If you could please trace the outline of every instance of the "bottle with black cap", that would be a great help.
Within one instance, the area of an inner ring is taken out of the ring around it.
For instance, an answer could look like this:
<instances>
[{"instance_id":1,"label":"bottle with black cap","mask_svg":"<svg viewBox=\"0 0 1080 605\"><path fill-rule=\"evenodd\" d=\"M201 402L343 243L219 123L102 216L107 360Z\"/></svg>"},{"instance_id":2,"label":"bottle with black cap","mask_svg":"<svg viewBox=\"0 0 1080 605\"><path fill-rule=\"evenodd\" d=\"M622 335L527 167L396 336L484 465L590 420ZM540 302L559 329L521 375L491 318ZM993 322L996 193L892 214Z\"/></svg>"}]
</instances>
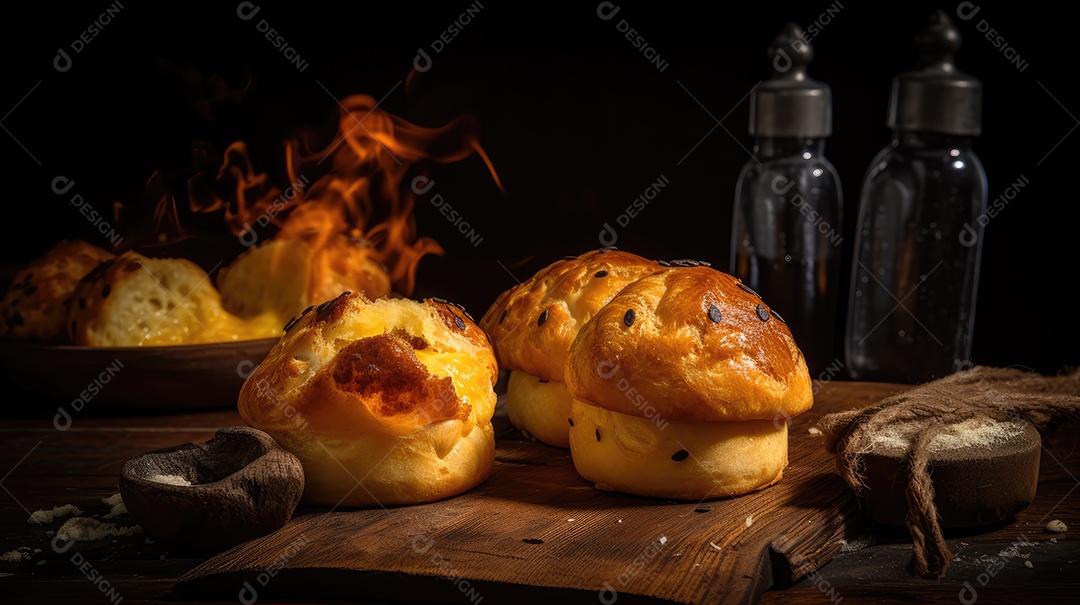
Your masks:
<instances>
[{"instance_id":1,"label":"bottle with black cap","mask_svg":"<svg viewBox=\"0 0 1080 605\"><path fill-rule=\"evenodd\" d=\"M961 43L958 31L943 11L936 11L915 39L921 58L917 69L894 78L888 120L894 139L871 163L862 185L854 254L845 345L846 364L853 379L916 383L937 379L974 364L971 360L975 305L983 235L979 219L987 205L986 172L971 145L981 130L982 85L978 80L957 70L953 59Z\"/></svg>"},{"instance_id":2,"label":"bottle with black cap","mask_svg":"<svg viewBox=\"0 0 1080 605\"><path fill-rule=\"evenodd\" d=\"M825 139L832 134L831 88L806 76L806 71L814 52L799 26L789 22L771 44L768 53L773 69L772 77L759 85L751 93L749 131L754 136L753 157L742 169L736 187L731 241L730 272L744 281L785 318L815 377L837 362L835 353L838 293L844 288L838 283L842 240L841 229L842 206L840 181L835 169L824 155Z\"/></svg>"}]
</instances>

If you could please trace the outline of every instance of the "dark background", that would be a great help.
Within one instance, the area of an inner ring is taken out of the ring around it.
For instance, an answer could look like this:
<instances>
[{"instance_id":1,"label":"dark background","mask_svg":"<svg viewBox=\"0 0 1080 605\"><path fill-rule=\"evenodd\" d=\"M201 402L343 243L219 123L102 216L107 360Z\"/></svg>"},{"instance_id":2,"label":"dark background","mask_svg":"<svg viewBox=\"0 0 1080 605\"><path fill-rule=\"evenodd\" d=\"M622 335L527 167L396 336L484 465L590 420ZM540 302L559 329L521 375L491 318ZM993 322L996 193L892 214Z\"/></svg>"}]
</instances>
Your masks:
<instances>
[{"instance_id":1,"label":"dark background","mask_svg":"<svg viewBox=\"0 0 1080 605\"><path fill-rule=\"evenodd\" d=\"M733 189L749 150L747 93L771 72L764 51L785 22L820 23L810 74L834 89L834 132L825 149L841 175L845 205L845 264L849 265L859 183L872 157L890 140L885 121L891 78L915 64L913 36L932 10L940 7L953 17L964 39L957 65L985 83L984 133L974 145L988 172L991 202L1022 175L1031 182L986 229L973 362L1057 372L1080 363L1072 290L1078 225L1076 166L1080 105L1073 72L1075 19L1034 3L1003 7L985 5L969 22L956 19L957 3L904 2L872 7L840 2L759 3L704 12L689 3L625 4L612 21L599 19L596 2L499 4L482 0L483 9L438 55L430 46L472 3L304 3L281 6L264 3L253 21L240 20L234 3L123 3L123 10L78 55L69 46L112 3L91 2L74 9L24 3L7 10L2 56L5 78L0 100L6 220L0 244L6 275L65 236L106 244L49 184L59 174L76 181L74 190L107 215L118 200L129 209L124 239L135 241L145 181L155 170L182 175L194 140L222 149L235 140L247 140L258 168L281 175L281 141L305 125L332 133L340 98L361 92L383 100L381 108L424 126L439 126L462 114L475 115L483 143L506 187L501 193L478 157L428 167L442 197L463 215L483 239L476 247L422 198L415 209L418 231L441 242L447 254L422 260L416 296L435 295L461 302L478 318L501 291L555 259L597 247L599 231L663 174L671 183L630 225L618 229L618 247L654 258L697 258L727 270ZM243 251L216 217L181 218L200 237L169 249L211 268ZM265 18L309 65L301 73L255 28ZM669 65L661 73L615 27L624 18ZM977 30L984 19L1028 65L1022 72ZM212 75L238 90L251 82L241 100L212 99ZM419 47L432 55L432 68L406 82ZM58 47L72 54L72 68L62 74L52 67Z\"/></svg>"}]
</instances>

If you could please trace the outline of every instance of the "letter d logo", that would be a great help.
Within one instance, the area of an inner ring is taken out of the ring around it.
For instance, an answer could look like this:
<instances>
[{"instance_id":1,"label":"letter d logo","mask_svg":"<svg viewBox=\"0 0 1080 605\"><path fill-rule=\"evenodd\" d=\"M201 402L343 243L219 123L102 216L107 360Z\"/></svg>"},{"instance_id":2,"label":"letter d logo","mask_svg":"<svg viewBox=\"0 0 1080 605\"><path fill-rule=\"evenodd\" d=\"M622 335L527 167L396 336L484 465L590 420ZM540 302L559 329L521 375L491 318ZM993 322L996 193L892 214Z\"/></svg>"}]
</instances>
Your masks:
<instances>
[{"instance_id":1,"label":"letter d logo","mask_svg":"<svg viewBox=\"0 0 1080 605\"><path fill-rule=\"evenodd\" d=\"M605 21L611 20L620 11L621 7L615 5L611 2L601 2L597 7L597 14L599 18Z\"/></svg>"},{"instance_id":2,"label":"letter d logo","mask_svg":"<svg viewBox=\"0 0 1080 605\"><path fill-rule=\"evenodd\" d=\"M68 71L72 65L72 61L69 55L62 49L58 49L57 54L54 58L53 65L56 70L62 73Z\"/></svg>"}]
</instances>

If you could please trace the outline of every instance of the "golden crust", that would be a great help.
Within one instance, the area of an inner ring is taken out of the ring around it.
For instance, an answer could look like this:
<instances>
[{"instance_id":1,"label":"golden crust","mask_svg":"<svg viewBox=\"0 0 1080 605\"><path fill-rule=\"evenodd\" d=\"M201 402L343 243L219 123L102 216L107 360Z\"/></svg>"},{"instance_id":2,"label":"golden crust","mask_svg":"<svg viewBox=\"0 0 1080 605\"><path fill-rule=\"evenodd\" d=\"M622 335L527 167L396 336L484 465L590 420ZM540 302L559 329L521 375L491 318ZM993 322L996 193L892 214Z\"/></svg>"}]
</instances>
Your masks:
<instances>
[{"instance_id":1,"label":"golden crust","mask_svg":"<svg viewBox=\"0 0 1080 605\"><path fill-rule=\"evenodd\" d=\"M518 370L510 371L507 384L505 405L509 421L528 437L552 446L569 448L569 420L572 400L566 390L565 383L543 380Z\"/></svg>"},{"instance_id":2,"label":"golden crust","mask_svg":"<svg viewBox=\"0 0 1080 605\"><path fill-rule=\"evenodd\" d=\"M658 263L631 253L616 250L602 249L557 261L501 295L482 318L480 325L491 337L501 366L511 370L519 370L546 380L563 381L567 354L581 327L626 285L642 277L663 269Z\"/></svg>"},{"instance_id":3,"label":"golden crust","mask_svg":"<svg viewBox=\"0 0 1080 605\"><path fill-rule=\"evenodd\" d=\"M100 264L115 257L113 253L80 240L64 240L54 245L42 256L34 260L16 274L12 283L0 304L0 336L51 343L59 343L68 341L67 316L71 297L82 278Z\"/></svg>"},{"instance_id":4,"label":"golden crust","mask_svg":"<svg viewBox=\"0 0 1080 605\"><path fill-rule=\"evenodd\" d=\"M461 309L443 302L382 298L372 302L359 293L347 293L308 311L287 326L285 335L244 383L237 403L240 414L248 424L268 433L304 463L306 481L304 501L311 504L357 506L407 504L437 500L465 491L486 479L494 463L494 434L491 424L495 403L496 359L486 336Z\"/></svg>"},{"instance_id":5,"label":"golden crust","mask_svg":"<svg viewBox=\"0 0 1080 605\"><path fill-rule=\"evenodd\" d=\"M759 420L734 422L684 421L626 415L574 400L571 409L573 425L569 433L571 453L576 471L600 489L646 496L696 501L741 495L779 482L788 463L788 438L786 421Z\"/></svg>"},{"instance_id":6,"label":"golden crust","mask_svg":"<svg viewBox=\"0 0 1080 605\"><path fill-rule=\"evenodd\" d=\"M812 407L813 397L807 365L787 326L759 298L734 277L704 266L670 268L631 283L590 319L573 342L566 364L566 385L572 397L622 414L640 416L649 408L668 421L685 420L717 421L766 420L799 414Z\"/></svg>"}]
</instances>

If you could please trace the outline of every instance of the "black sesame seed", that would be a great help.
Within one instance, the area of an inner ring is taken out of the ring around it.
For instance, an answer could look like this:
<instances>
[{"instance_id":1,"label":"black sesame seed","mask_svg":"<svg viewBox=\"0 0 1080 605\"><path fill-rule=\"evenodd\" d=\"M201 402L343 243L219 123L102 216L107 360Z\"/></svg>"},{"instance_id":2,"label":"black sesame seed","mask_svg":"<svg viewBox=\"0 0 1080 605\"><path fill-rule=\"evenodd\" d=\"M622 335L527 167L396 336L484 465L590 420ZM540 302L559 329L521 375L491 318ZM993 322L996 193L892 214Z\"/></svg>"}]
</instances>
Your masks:
<instances>
[{"instance_id":1,"label":"black sesame seed","mask_svg":"<svg viewBox=\"0 0 1080 605\"><path fill-rule=\"evenodd\" d=\"M672 266L671 263L670 263L666 261L657 261L659 265L660 265L664 267L670 267Z\"/></svg>"},{"instance_id":2,"label":"black sesame seed","mask_svg":"<svg viewBox=\"0 0 1080 605\"><path fill-rule=\"evenodd\" d=\"M618 249L614 246L608 246L606 247L600 248L599 251L600 253L604 253Z\"/></svg>"},{"instance_id":3,"label":"black sesame seed","mask_svg":"<svg viewBox=\"0 0 1080 605\"><path fill-rule=\"evenodd\" d=\"M78 301L78 305L81 310L85 310L87 306L87 302L85 298L79 298Z\"/></svg>"},{"instance_id":4,"label":"black sesame seed","mask_svg":"<svg viewBox=\"0 0 1080 605\"><path fill-rule=\"evenodd\" d=\"M543 378L539 379L539 383L544 384L548 383L550 381L547 379L541 379Z\"/></svg>"},{"instance_id":5,"label":"black sesame seed","mask_svg":"<svg viewBox=\"0 0 1080 605\"><path fill-rule=\"evenodd\" d=\"M739 288L747 292L760 299L762 297L755 291L748 286L741 282L738 282L737 284Z\"/></svg>"},{"instance_id":6,"label":"black sesame seed","mask_svg":"<svg viewBox=\"0 0 1080 605\"><path fill-rule=\"evenodd\" d=\"M758 317L763 321L767 321L769 318L769 313L763 305L759 304L756 309Z\"/></svg>"},{"instance_id":7,"label":"black sesame seed","mask_svg":"<svg viewBox=\"0 0 1080 605\"><path fill-rule=\"evenodd\" d=\"M601 437L599 428L598 427L595 431L596 440L599 442L601 441Z\"/></svg>"},{"instance_id":8,"label":"black sesame seed","mask_svg":"<svg viewBox=\"0 0 1080 605\"><path fill-rule=\"evenodd\" d=\"M594 276L597 278L602 278L607 276L608 272L605 270L601 270L596 272Z\"/></svg>"},{"instance_id":9,"label":"black sesame seed","mask_svg":"<svg viewBox=\"0 0 1080 605\"><path fill-rule=\"evenodd\" d=\"M543 544L543 540L539 539L531 538L526 538L521 541L527 544L532 544L534 545Z\"/></svg>"},{"instance_id":10,"label":"black sesame seed","mask_svg":"<svg viewBox=\"0 0 1080 605\"><path fill-rule=\"evenodd\" d=\"M464 321L461 317L455 315L454 318L455 324L459 330L465 330L466 326L466 325Z\"/></svg>"},{"instance_id":11,"label":"black sesame seed","mask_svg":"<svg viewBox=\"0 0 1080 605\"><path fill-rule=\"evenodd\" d=\"M500 324L507 318L508 314L508 309L503 311L498 322Z\"/></svg>"},{"instance_id":12,"label":"black sesame seed","mask_svg":"<svg viewBox=\"0 0 1080 605\"><path fill-rule=\"evenodd\" d=\"M332 304L333 301L327 301L317 306L317 313L321 313Z\"/></svg>"},{"instance_id":13,"label":"black sesame seed","mask_svg":"<svg viewBox=\"0 0 1080 605\"><path fill-rule=\"evenodd\" d=\"M575 426L574 422L572 418L568 418L568 422L570 427L574 427Z\"/></svg>"},{"instance_id":14,"label":"black sesame seed","mask_svg":"<svg viewBox=\"0 0 1080 605\"><path fill-rule=\"evenodd\" d=\"M786 324L786 322L779 313L772 309L770 309L770 313L779 321L782 323Z\"/></svg>"},{"instance_id":15,"label":"black sesame seed","mask_svg":"<svg viewBox=\"0 0 1080 605\"><path fill-rule=\"evenodd\" d=\"M447 300L441 298L435 297L434 296L431 300L436 303L441 304L447 304Z\"/></svg>"},{"instance_id":16,"label":"black sesame seed","mask_svg":"<svg viewBox=\"0 0 1080 605\"><path fill-rule=\"evenodd\" d=\"M624 322L627 327L631 327L636 319L636 315L633 309L630 309L625 312L623 319Z\"/></svg>"},{"instance_id":17,"label":"black sesame seed","mask_svg":"<svg viewBox=\"0 0 1080 605\"><path fill-rule=\"evenodd\" d=\"M564 256L562 260L566 261L570 260L574 260L578 258L578 257L571 255L566 255L568 256Z\"/></svg>"},{"instance_id":18,"label":"black sesame seed","mask_svg":"<svg viewBox=\"0 0 1080 605\"><path fill-rule=\"evenodd\" d=\"M544 310L539 316L537 322L538 327L543 325L547 321L548 317L548 311Z\"/></svg>"},{"instance_id":19,"label":"black sesame seed","mask_svg":"<svg viewBox=\"0 0 1080 605\"><path fill-rule=\"evenodd\" d=\"M311 305L304 310L301 315L305 315L313 310L314 310L318 307L315 305Z\"/></svg>"},{"instance_id":20,"label":"black sesame seed","mask_svg":"<svg viewBox=\"0 0 1080 605\"><path fill-rule=\"evenodd\" d=\"M109 295L111 291L111 285L107 284L103 287L102 292L102 298L107 298Z\"/></svg>"},{"instance_id":21,"label":"black sesame seed","mask_svg":"<svg viewBox=\"0 0 1080 605\"><path fill-rule=\"evenodd\" d=\"M711 506L707 505L702 505L702 506L695 507L694 512L699 513L706 513L711 511Z\"/></svg>"},{"instance_id":22,"label":"black sesame seed","mask_svg":"<svg viewBox=\"0 0 1080 605\"><path fill-rule=\"evenodd\" d=\"M720 309L714 304L710 304L707 313L710 320L715 323L720 323L722 319L722 314Z\"/></svg>"},{"instance_id":23,"label":"black sesame seed","mask_svg":"<svg viewBox=\"0 0 1080 605\"><path fill-rule=\"evenodd\" d=\"M298 322L299 318L298 316L294 316L283 328L283 332L287 332Z\"/></svg>"},{"instance_id":24,"label":"black sesame seed","mask_svg":"<svg viewBox=\"0 0 1080 605\"><path fill-rule=\"evenodd\" d=\"M670 458L674 461L679 462L686 460L689 456L689 452L685 448L674 453Z\"/></svg>"}]
</instances>

